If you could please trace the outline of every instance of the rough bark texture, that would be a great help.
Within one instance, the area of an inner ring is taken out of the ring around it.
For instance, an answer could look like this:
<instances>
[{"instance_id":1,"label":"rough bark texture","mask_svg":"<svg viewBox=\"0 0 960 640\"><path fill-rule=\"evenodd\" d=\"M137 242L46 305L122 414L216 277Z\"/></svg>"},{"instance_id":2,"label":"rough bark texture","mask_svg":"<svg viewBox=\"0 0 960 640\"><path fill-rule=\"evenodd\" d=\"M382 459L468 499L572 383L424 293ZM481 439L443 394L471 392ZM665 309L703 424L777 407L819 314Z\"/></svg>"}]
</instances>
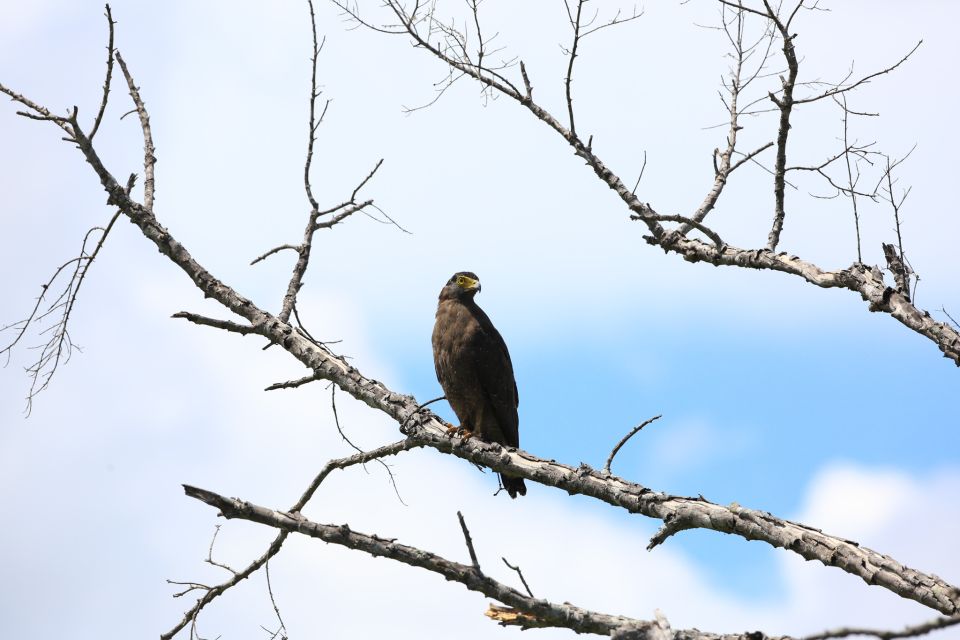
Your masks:
<instances>
[{"instance_id":1,"label":"rough bark texture","mask_svg":"<svg viewBox=\"0 0 960 640\"><path fill-rule=\"evenodd\" d=\"M217 508L225 518L238 518L259 523L288 532L295 532L366 553L376 557L384 557L439 574L449 581L459 582L469 590L479 592L524 612L528 623L524 627L561 627L573 629L577 632L640 640L658 640L667 638L677 640L790 640L783 636L775 638L756 632L723 635L701 632L697 630L671 630L662 619L646 621L592 612L568 603L556 604L526 595L483 574L477 567L452 561L427 551L376 536L353 531L346 525L335 525L312 522L298 513L281 512L233 498L228 498L207 490L185 485L186 494Z\"/></svg>"},{"instance_id":2,"label":"rough bark texture","mask_svg":"<svg viewBox=\"0 0 960 640\"><path fill-rule=\"evenodd\" d=\"M152 211L134 202L102 164L85 136L77 131L78 144L109 194L111 203L119 206L163 254L183 269L199 289L251 323L254 331L284 348L320 378L332 381L351 396L393 417L409 435L428 446L489 467L569 492L587 495L635 513L664 520L666 529L652 540L653 547L675 531L692 528L704 528L738 535L749 540L760 540L830 566L836 566L872 584L880 585L903 597L915 600L949 616L960 613L960 589L938 578L907 568L889 557L813 529L760 512L736 506L726 507L701 500L667 495L584 466L575 468L519 451L508 451L497 445L447 438L444 424L428 411L422 411L413 397L393 392L381 383L364 377L359 371L316 345L301 333L260 308L208 272L157 221ZM864 287L866 300L875 296L895 314L900 312L919 323L927 322L943 326L919 315L901 294L883 286L879 276L858 265L842 272L825 272L796 258L767 251L719 250L702 242L674 235L674 249L689 257L704 254L742 266L764 265L768 268L793 272L820 286ZM960 337L953 340L960 348Z\"/></svg>"},{"instance_id":3,"label":"rough bark texture","mask_svg":"<svg viewBox=\"0 0 960 640\"><path fill-rule=\"evenodd\" d=\"M278 317L262 309L208 272L159 222L153 212L155 154L146 107L120 53L115 54L139 116L144 137L144 202L131 198L132 178L125 189L105 167L91 143L95 128L86 136L77 120L77 110L63 118L0 85L0 90L36 112L28 117L55 122L76 144L108 193L108 204L115 206L204 293L247 322L243 324L185 313L176 315L193 322L241 334L257 333L287 351L313 373L302 380L327 379L360 401L391 416L408 439L369 454L392 453L423 445L507 473L575 494L586 495L624 509L663 521L663 526L651 540L648 549L685 529L703 528L765 542L845 571L950 616L960 615L960 590L935 576L917 572L884 555L809 527L737 505L721 506L705 500L660 493L583 464L575 468L495 444L447 437L446 426L410 396L400 394L365 376L288 321L307 263L312 233L370 204L355 202L357 192L376 171L376 167L354 192L349 201L320 213L309 189L309 155L306 170L307 189L312 208L303 246L280 246L299 250L300 257ZM419 36L414 22L389 1L406 31L424 48L454 68L517 100L540 120L556 131L629 208L632 218L644 222L650 231L647 241L689 261L785 272L823 288L840 287L859 293L872 310L888 313L906 326L934 341L948 358L960 365L960 333L911 304L902 266L897 290L885 285L880 270L857 263L843 270L825 271L794 256L765 249L747 250L728 246L696 220L677 216L662 216L641 200L594 154L589 140L585 145L573 128L572 100L570 129L533 101L531 86L523 68L524 94L500 74L452 57ZM519 610L520 616L501 609L491 616L503 623L525 627L558 626L620 638L712 640L761 640L768 637L758 632L720 636L695 630L671 630L665 619L645 621L591 612L569 604L557 605L528 595L485 577L475 559L472 566L452 562L429 552L350 530L346 527L309 522L298 513L327 472L354 459L330 462L292 510L283 513L187 486L187 493L221 509L225 516L253 520L282 530L269 549L245 571L235 575L234 584L247 576L279 550L287 533L293 531L436 572ZM695 226L712 238L713 244L685 237L684 228L665 229L660 222L676 222ZM212 588L169 637L224 589ZM708 211L715 203L724 182L718 178L704 205ZM729 174L733 136L720 173ZM322 224L317 217L342 209L341 213ZM782 185L777 200L777 214L782 225ZM781 125L780 153L784 154L786 128ZM736 112L733 108L731 137L736 133Z\"/></svg>"}]
</instances>

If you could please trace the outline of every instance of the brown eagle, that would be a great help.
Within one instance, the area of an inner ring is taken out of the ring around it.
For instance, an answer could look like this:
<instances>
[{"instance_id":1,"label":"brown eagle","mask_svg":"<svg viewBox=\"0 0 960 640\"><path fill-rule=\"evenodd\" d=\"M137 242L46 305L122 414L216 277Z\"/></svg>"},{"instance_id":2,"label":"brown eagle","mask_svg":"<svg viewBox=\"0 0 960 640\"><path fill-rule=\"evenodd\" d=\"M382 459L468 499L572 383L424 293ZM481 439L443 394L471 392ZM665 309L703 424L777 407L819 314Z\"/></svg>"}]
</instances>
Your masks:
<instances>
[{"instance_id":1,"label":"brown eagle","mask_svg":"<svg viewBox=\"0 0 960 640\"><path fill-rule=\"evenodd\" d=\"M486 314L474 301L474 297L481 289L478 277L473 272L458 272L452 276L440 292L432 341L436 373L447 400L461 422L459 430L467 436L474 435L485 441L513 447L519 447L518 420L518 394L510 355L503 339ZM522 478L501 474L501 483L512 499L527 492Z\"/></svg>"}]
</instances>

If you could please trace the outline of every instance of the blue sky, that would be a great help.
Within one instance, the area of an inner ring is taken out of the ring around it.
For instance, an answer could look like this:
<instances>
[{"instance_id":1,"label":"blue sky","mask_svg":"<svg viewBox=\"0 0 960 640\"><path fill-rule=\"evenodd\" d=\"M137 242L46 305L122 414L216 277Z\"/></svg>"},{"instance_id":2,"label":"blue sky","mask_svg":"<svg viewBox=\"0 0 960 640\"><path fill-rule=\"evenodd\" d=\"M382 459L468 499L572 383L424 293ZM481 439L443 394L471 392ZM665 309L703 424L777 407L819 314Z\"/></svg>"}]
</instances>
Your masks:
<instances>
[{"instance_id":1,"label":"blue sky","mask_svg":"<svg viewBox=\"0 0 960 640\"><path fill-rule=\"evenodd\" d=\"M784 275L689 264L649 247L616 198L553 133L507 100L485 101L475 86L462 82L431 109L405 117L400 106L427 102L444 69L401 40L348 30L329 5L318 5L319 28L328 38L318 72L332 107L320 132L315 184L322 203L338 203L382 156L386 162L367 192L411 234L360 217L321 235L299 306L311 331L340 345L362 372L423 401L440 395L428 346L437 292L454 270L473 269L484 283L479 299L510 346L521 392L521 444L536 455L600 467L619 437L646 417L664 414L618 454L615 471L655 489L763 509L848 537L958 584L960 569L953 542L960 533L956 370L931 344L846 292L817 289ZM178 484L188 482L280 508L291 503L323 460L348 453L333 427L328 392L320 385L286 393L263 394L265 385L304 374L297 363L251 338L223 335L168 319L182 309L223 316L126 223L121 222L89 276L74 319L73 336L84 348L38 399L30 419L21 416L31 352L20 349L0 375L0 497L18 523L1 531L5 598L0 598L0 635L103 637L102 618L111 614L118 635L156 634L178 619L187 603L171 599L166 579L221 579L203 565L215 515L182 497ZM678 626L797 634L845 624L892 626L930 618L933 613L768 547L709 532L684 532L650 554L642 550L657 523L537 486L521 501L492 499L493 477L429 451L394 461L406 507L401 507L378 469L331 478L310 516L409 541L463 559L454 512L465 511L488 567L504 556L522 564L535 592L605 611L649 618L658 607ZM306 213L302 176L309 46L305 7L172 2L154 6L114 2L119 45L147 99L158 149L158 216L207 268L267 308L276 309L291 269L287 255L250 268L249 261L270 247L300 238ZM881 110L882 118L857 123L856 135L900 156L919 145L903 169L903 185L914 185L904 217L905 242L921 280L920 306L960 310L956 260L941 244L960 233L951 190L956 134L950 127L958 89L935 72L959 54L947 5L934 2L882 7L850 1L804 17L799 29L806 80L882 68L924 38L917 56L894 75L868 85L852 106ZM723 141L717 86L726 66L722 36L695 25L717 20L714 2L651 5L642 20L593 40L578 62L578 127L595 135L594 149L626 180L636 179L646 150L649 163L638 193L662 212L688 212L700 202L712 178L708 152ZM86 229L110 217L87 165L48 127L16 117L10 105L0 115L2 321L17 320L51 270L71 255ZM482 599L405 568L296 540L272 570L292 636L320 627L336 638L355 633L354 616L368 612L354 588L383 613L362 630L414 637L437 635L454 623L466 637L490 637ZM0 81L58 110L77 103L89 120L99 99L105 39L101 6L85 2L41 2L0 8ZM562 113L564 11L489 2L486 7L510 52L524 57L542 103ZM790 198L782 248L835 269L854 258L848 204L809 198L821 188L803 176ZM772 201L769 177L752 166L737 173L712 217L720 234L743 247L765 242ZM261 576L216 604L202 621L205 635L249 638L272 619ZM142 142L118 84L98 143L118 175L137 170ZM799 163L830 156L840 131L836 112L814 107L798 114L791 147ZM338 404L349 435L367 447L396 439L396 426L342 395ZM251 525L228 523L217 546L237 566L259 551L266 533ZM892 229L887 210L867 207L863 215L865 261L876 263ZM397 622L421 597L444 606L435 619ZM769 116L746 122L744 149L763 142L773 129ZM61 513L61 526L32 514Z\"/></svg>"}]
</instances>

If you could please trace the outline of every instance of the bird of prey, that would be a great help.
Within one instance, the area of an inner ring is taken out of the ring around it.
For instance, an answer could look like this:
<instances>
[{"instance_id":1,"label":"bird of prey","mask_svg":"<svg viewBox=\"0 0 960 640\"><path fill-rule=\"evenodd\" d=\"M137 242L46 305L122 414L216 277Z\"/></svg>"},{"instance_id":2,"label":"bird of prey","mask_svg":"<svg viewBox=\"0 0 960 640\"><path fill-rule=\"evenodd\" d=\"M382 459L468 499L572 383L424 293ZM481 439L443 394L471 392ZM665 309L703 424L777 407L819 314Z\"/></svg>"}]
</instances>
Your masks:
<instances>
[{"instance_id":1,"label":"bird of prey","mask_svg":"<svg viewBox=\"0 0 960 640\"><path fill-rule=\"evenodd\" d=\"M505 342L486 314L473 299L481 289L478 277L473 272L458 272L451 277L440 292L432 341L436 374L448 402L460 420L459 430L467 436L474 435L484 441L514 447L519 447L518 420L518 394L511 360ZM501 474L501 483L512 499L527 493L523 478Z\"/></svg>"}]
</instances>

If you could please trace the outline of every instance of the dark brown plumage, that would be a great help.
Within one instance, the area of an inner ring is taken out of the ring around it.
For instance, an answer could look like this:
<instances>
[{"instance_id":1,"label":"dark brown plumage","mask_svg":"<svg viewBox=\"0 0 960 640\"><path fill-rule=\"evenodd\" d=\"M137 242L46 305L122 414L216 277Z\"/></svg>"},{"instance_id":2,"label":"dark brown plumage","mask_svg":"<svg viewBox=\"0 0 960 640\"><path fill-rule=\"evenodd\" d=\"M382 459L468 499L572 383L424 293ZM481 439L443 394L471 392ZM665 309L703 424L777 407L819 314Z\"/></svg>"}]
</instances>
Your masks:
<instances>
[{"instance_id":1,"label":"dark brown plumage","mask_svg":"<svg viewBox=\"0 0 960 640\"><path fill-rule=\"evenodd\" d=\"M485 441L519 448L518 417L518 394L511 360L505 342L488 317L473 299L481 289L477 275L470 272L459 272L450 278L440 293L432 341L436 373L447 400L461 422L460 429L470 433ZM501 474L501 482L512 499L527 492L522 478Z\"/></svg>"}]
</instances>

